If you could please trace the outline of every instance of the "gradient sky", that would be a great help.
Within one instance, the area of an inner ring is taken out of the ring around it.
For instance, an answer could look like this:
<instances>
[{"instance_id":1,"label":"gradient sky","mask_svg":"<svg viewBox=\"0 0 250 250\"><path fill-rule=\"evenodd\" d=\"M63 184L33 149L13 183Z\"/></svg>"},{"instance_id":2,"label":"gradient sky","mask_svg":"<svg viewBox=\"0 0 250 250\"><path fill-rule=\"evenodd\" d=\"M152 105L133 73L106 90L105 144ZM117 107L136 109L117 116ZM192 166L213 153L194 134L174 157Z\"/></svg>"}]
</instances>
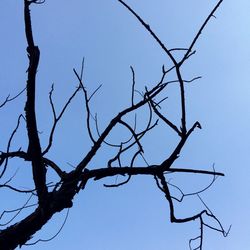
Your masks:
<instances>
[{"instance_id":1,"label":"gradient sky","mask_svg":"<svg viewBox=\"0 0 250 250\"><path fill-rule=\"evenodd\" d=\"M213 163L217 171L225 172L225 177L218 178L212 187L201 195L205 202L226 228L233 224L228 238L210 230L205 230L204 241L204 250L215 249L244 250L249 248L250 216L250 169L250 108L250 27L250 2L246 0L225 0L202 34L195 48L198 52L183 66L183 74L187 80L200 75L202 79L187 86L187 117L189 127L197 120L201 123L203 129L194 132L174 166L191 168L212 170ZM37 82L37 114L42 146L45 147L52 122L52 116L48 99L51 83L55 85L54 100L58 111L77 85L77 80L73 73L73 68L80 69L81 61L85 57L85 70L84 79L87 89L92 92L102 83L102 87L91 103L92 112L98 114L100 129L104 128L108 121L122 109L129 105L131 93L131 77L130 64L134 67L136 74L136 88L141 91L146 86L152 86L161 78L161 65L171 66L169 60L158 45L132 16L115 0L71 0L47 0L45 4L32 7L32 16L35 41L41 51L41 57ZM184 224L170 224L168 205L163 195L157 188L153 179L148 177L135 177L125 186L114 189L105 189L102 183L114 183L114 178L98 182L89 182L85 190L74 199L74 206L70 211L66 224L61 232L53 241L22 248L34 250L74 249L97 250L179 250L188 249L188 240L199 235L199 224L195 222ZM168 48L188 46L198 29L217 1L179 0L126 0L136 10L159 36ZM1 101L9 94L13 95L25 87L27 61L23 17L23 1L11 0L0 0L0 25L1 39L0 54L1 66L0 71ZM62 120L55 135L55 144L48 156L69 172L79 162L91 146L85 130L85 118L83 95L79 94ZM159 164L173 148L177 138L167 127L159 126L151 136L145 139L145 156L150 164ZM22 112L25 100L25 94L0 111L1 150L5 150L9 135L15 126L18 115ZM211 181L211 177L176 174L168 177L172 184L177 184L188 193L202 188ZM20 187L30 187L30 169L26 163L12 160L10 165L13 170L8 173L7 179L19 168L13 185ZM162 109L175 121L179 121L178 86L172 86L166 94L168 98ZM67 211L57 215L29 242L52 237L62 225ZM181 204L176 204L176 216L190 215L202 209L202 203L196 198L188 198ZM17 195L1 190L2 201L0 207L1 211L21 206L28 197ZM91 164L90 168L105 166L105 160L115 151L103 148ZM25 129L23 121L11 150L27 147ZM118 141L121 137L121 131L115 131L109 140ZM144 112L138 115L139 123L143 121Z\"/></svg>"}]
</instances>

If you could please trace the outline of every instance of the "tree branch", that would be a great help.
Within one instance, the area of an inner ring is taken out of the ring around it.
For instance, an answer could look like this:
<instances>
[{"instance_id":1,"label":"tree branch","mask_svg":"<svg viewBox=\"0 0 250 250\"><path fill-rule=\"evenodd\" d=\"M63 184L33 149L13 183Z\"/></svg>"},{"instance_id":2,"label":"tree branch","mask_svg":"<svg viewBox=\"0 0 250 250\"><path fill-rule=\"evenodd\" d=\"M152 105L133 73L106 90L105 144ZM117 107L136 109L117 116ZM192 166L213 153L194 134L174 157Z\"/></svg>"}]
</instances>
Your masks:
<instances>
[{"instance_id":1,"label":"tree branch","mask_svg":"<svg viewBox=\"0 0 250 250\"><path fill-rule=\"evenodd\" d=\"M33 35L32 30L30 12L29 6L33 1L24 0L24 7L25 27L26 37L28 46L27 49L29 59L29 63L27 85L27 98L25 108L26 120L28 136L29 141L28 152L32 162L32 166L33 178L37 192L40 205L43 205L46 200L48 192L46 184L46 169L43 163L42 159L42 155L39 137L37 127L35 107L36 79L36 75L39 62L40 52L38 47L34 45Z\"/></svg>"}]
</instances>

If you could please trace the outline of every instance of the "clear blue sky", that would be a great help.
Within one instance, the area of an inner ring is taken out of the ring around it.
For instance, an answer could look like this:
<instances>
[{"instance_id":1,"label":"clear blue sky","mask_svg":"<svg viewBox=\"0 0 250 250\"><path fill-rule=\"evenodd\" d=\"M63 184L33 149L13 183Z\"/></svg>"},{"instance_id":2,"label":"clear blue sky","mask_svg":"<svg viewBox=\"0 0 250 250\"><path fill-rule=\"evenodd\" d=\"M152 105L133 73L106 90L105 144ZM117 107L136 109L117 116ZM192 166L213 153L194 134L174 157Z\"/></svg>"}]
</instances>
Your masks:
<instances>
[{"instance_id":1,"label":"clear blue sky","mask_svg":"<svg viewBox=\"0 0 250 250\"><path fill-rule=\"evenodd\" d=\"M198 119L204 129L195 132L186 145L180 157L173 166L211 170L214 163L217 171L225 172L225 177L218 179L212 187L202 197L210 208L218 217L227 229L232 223L231 233L225 239L219 234L206 229L204 239L204 249L244 250L249 248L250 219L248 215L250 208L250 153L250 86L249 70L250 66L250 19L249 14L250 4L248 0L225 0L213 19L209 23L195 47L197 53L188 61L183 70L186 80L201 75L202 79L187 86L187 117L189 126ZM101 129L121 109L126 107L130 102L131 79L130 65L135 67L137 83L136 88L143 91L144 85L153 86L160 78L162 64L170 65L168 58L148 34L128 12L115 0L67 1L47 0L45 4L31 7L35 40L41 51L41 59L38 74L37 99L38 121L42 144L46 145L52 117L48 100L48 94L51 84L55 84L54 98L58 110L77 85L77 80L73 73L73 68L80 68L82 57L85 57L85 73L84 78L87 89L91 92L100 84L104 84L91 103L93 111L98 113ZM199 235L199 226L196 222L178 225L169 223L169 209L162 193L157 189L153 179L148 177L136 177L127 185L117 189L104 189L102 183L112 183L113 179L94 183L90 182L84 191L74 199L74 206L70 211L66 224L59 236L49 243L40 243L25 249L47 250L58 249L113 250L179 250L188 249L188 239ZM205 18L217 1L211 0L203 1L163 0L145 1L126 0L146 21L168 47L187 47ZM23 22L23 10L22 1L10 0L0 0L0 25L1 39L0 54L1 66L0 71L1 101L10 93L14 95L25 86L27 64L26 49ZM91 146L85 128L83 96L80 94L74 101L59 126L55 136L55 145L48 155L65 169L69 170L79 162ZM166 128L159 126L158 130L145 140L145 152L147 160L152 164L160 163L176 142L176 137ZM18 114L22 112L25 99L24 95L1 111L1 150L4 150L8 137L15 126ZM189 192L203 187L212 178L186 175L171 175L171 182L179 185ZM13 171L19 168L14 184L18 187L30 187L30 170L25 163L12 161ZM34 241L40 237L46 239L54 235L63 222L65 216L65 212L58 215L34 237ZM178 121L179 109L175 86L167 94L169 98L162 108L173 120ZM195 212L202 208L202 204L196 199L188 199L181 205L177 205L176 214L181 217ZM1 190L2 201L0 209L12 209L23 204L25 197L18 198L5 190ZM94 160L90 167L102 166L111 152L104 149ZM23 122L12 149L19 149L26 135ZM119 132L113 134L112 140L120 139Z\"/></svg>"}]
</instances>

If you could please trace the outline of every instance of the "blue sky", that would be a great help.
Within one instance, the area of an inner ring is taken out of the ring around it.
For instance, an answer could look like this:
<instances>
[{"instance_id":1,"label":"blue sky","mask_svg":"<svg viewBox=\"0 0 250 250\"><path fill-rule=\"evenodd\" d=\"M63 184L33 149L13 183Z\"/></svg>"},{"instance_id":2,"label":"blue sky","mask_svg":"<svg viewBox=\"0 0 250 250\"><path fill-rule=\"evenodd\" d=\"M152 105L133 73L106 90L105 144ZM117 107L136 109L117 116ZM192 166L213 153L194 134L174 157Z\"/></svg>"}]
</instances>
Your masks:
<instances>
[{"instance_id":1,"label":"blue sky","mask_svg":"<svg viewBox=\"0 0 250 250\"><path fill-rule=\"evenodd\" d=\"M187 117L189 126L198 119L204 129L194 132L174 166L211 170L214 163L217 171L225 172L225 177L219 178L211 188L201 196L227 229L232 223L232 228L228 237L224 238L219 234L206 230L204 238L204 249L224 249L231 250L248 248L249 243L250 220L248 214L250 207L249 157L250 143L249 125L250 117L250 78L249 74L250 60L250 41L249 17L250 3L246 0L235 1L225 0L202 34L195 48L198 52L183 66L183 73L187 79L202 75L202 79L187 86ZM48 97L51 85L55 85L54 99L58 110L77 85L77 80L73 73L73 68L79 69L83 56L85 60L85 70L84 79L87 89L91 92L102 83L102 88L94 98L91 107L94 113L98 114L100 128L104 128L109 120L130 102L131 80L130 65L134 66L137 81L136 88L142 91L145 85L150 87L161 78L161 64L171 65L163 51L133 17L115 0L70 1L47 0L45 4L32 7L33 28L36 42L42 52L38 74L37 98L38 124L43 147L47 144L47 138L52 120ZM153 179L148 177L136 177L127 185L117 189L104 189L102 183L111 183L114 179L94 183L90 182L85 190L76 197L65 226L59 236L49 243L41 243L24 249L41 249L132 250L173 250L188 249L188 239L199 234L199 226L197 222L177 225L169 223L169 214L168 205L161 192L157 189ZM200 25L217 1L206 1L126 0L138 12L159 36L168 48L188 46ZM26 50L23 22L23 10L22 1L0 0L0 29L2 36L0 50L1 59L0 80L1 87L0 100L4 99L9 93L14 95L25 86L27 65ZM55 145L48 155L65 169L69 170L79 162L91 146L85 128L83 95L79 94L74 101L59 126L55 136ZM145 156L151 164L160 163L176 143L176 138L168 128L160 126L151 136L145 139ZM1 111L1 151L5 147L9 135L15 126L18 114L22 112L25 99L25 94ZM204 187L212 178L184 175L170 175L171 182L180 185L188 192ZM175 121L179 121L178 86L172 86L166 94L170 98L163 104L163 110ZM19 187L30 187L30 170L26 163L11 161L13 169L19 168L14 184ZM34 241L40 237L46 239L54 235L63 222L66 211L57 216L34 237ZM188 199L181 205L177 204L176 212L180 216L188 215L202 208L202 204L196 199ZM0 210L22 205L25 197L17 197L5 190L1 190L2 200ZM104 148L91 164L91 168L102 165L114 151ZM13 150L22 146L26 136L23 122L13 145ZM110 139L119 140L121 132L116 130ZM143 121L144 112L137 116Z\"/></svg>"}]
</instances>

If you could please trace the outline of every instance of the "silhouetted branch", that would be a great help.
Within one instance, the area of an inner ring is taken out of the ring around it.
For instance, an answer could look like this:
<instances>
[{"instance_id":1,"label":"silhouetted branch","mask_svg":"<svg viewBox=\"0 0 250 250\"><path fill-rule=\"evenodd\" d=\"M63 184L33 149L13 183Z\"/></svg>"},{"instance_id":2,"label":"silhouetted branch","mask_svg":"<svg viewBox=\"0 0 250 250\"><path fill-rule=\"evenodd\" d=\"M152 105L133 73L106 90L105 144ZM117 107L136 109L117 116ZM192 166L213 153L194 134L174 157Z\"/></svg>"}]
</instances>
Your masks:
<instances>
[{"instance_id":1,"label":"silhouetted branch","mask_svg":"<svg viewBox=\"0 0 250 250\"><path fill-rule=\"evenodd\" d=\"M108 162L108 167L111 167L111 164L117 160L119 160L121 155L122 154L132 147L136 144L137 144L137 140L139 142L140 140L146 133L147 132L154 128L157 125L158 119L152 126L148 127L143 131L137 134L133 133L137 138L138 139L134 141L127 146L125 147L122 146L126 144L121 143L121 146L117 154L114 158L111 158ZM142 155L143 152L139 146L139 153ZM131 162L134 162L134 157L133 155ZM136 153L137 155L137 152Z\"/></svg>"},{"instance_id":2,"label":"silhouetted branch","mask_svg":"<svg viewBox=\"0 0 250 250\"><path fill-rule=\"evenodd\" d=\"M164 51L169 57L175 66L177 66L177 63L175 59L167 48L160 39L151 28L133 9L127 4L122 0L118 0L132 15L136 17L136 18L142 25L150 34L156 41Z\"/></svg>"},{"instance_id":3,"label":"silhouetted branch","mask_svg":"<svg viewBox=\"0 0 250 250\"><path fill-rule=\"evenodd\" d=\"M58 175L62 180L65 176L67 174L63 171L61 169L56 163L51 160L47 158L43 157L43 161L46 165L51 167Z\"/></svg>"},{"instance_id":4,"label":"silhouetted branch","mask_svg":"<svg viewBox=\"0 0 250 250\"><path fill-rule=\"evenodd\" d=\"M214 181L209 185L202 191L195 193L189 195L193 195L196 194L202 202L206 209L207 210L203 210L195 215L189 217L183 218L182 219L176 218L174 211L174 207L171 195L168 186L168 184L164 176L165 175L156 175L155 178L157 182L157 185L160 189L165 195L165 196L168 201L170 209L170 218L171 222L178 223L188 222L194 220L199 219L200 223L200 234L199 236L189 240L189 245L190 249L197 249L202 250L203 244L203 239L204 235L203 234L204 230L204 226L205 226L211 229L222 233L225 237L227 236L229 231L226 233L216 215L215 217L214 215L205 203L201 198L199 194L199 193L204 191L208 189L213 183ZM220 228L219 229L209 225L205 223L203 217L205 215L212 218L215 222L217 222ZM191 247L191 243L199 239L199 243L198 247L194 248ZM159 178L160 182L160 184L158 180L156 179Z\"/></svg>"},{"instance_id":5,"label":"silhouetted branch","mask_svg":"<svg viewBox=\"0 0 250 250\"><path fill-rule=\"evenodd\" d=\"M54 89L54 85L52 84L51 90L49 93L49 97L50 103L52 110L54 122L53 123L49 138L49 140L48 144L46 148L43 152L42 155L44 155L48 153L51 147L52 146L54 133L57 125L60 120L68 107L78 92L81 88L80 84L68 99L58 116L57 116L54 105L52 98L52 96Z\"/></svg>"},{"instance_id":6,"label":"silhouetted branch","mask_svg":"<svg viewBox=\"0 0 250 250\"><path fill-rule=\"evenodd\" d=\"M207 216L213 218L217 223L219 227L219 229L206 224L206 223L203 222L203 224L211 229L213 229L214 230L222 233L224 237L228 237L227 236L231 228L231 225L228 230L229 231L225 231L221 223L217 217L215 216L211 210L203 200L198 192L197 195L200 200L204 206L204 208L205 206L207 210L206 212Z\"/></svg>"},{"instance_id":7,"label":"silhouetted branch","mask_svg":"<svg viewBox=\"0 0 250 250\"><path fill-rule=\"evenodd\" d=\"M31 193L31 196L22 207L14 210L5 210L0 216L1 220L6 213L16 213L7 223L2 224L2 226L9 225L4 230L0 230L0 249L14 249L19 246L26 245L33 245L42 242L50 241L60 233L68 217L69 208L73 206L73 199L78 192L85 187L89 180L97 181L107 177L120 176L124 178L122 182L109 185L105 184L104 187L118 187L126 184L136 175L142 176L147 175L155 178L157 186L164 194L170 210L170 221L174 223L183 223L198 220L200 224L199 236L189 240L189 246L191 250L202 250L204 234L204 228L206 227L221 233L226 237L229 231L225 231L221 223L201 198L200 194L208 189L214 182L218 176L225 176L220 172L195 169L174 168L173 164L180 155L185 144L195 129L201 127L200 122L195 122L189 129L187 125L186 102L185 90L186 84L201 78L197 77L186 81L182 74L181 67L184 62L195 53L194 46L205 27L223 0L218 2L201 27L188 48L177 47L169 49L137 12L122 0L116 0L121 4L134 16L161 48L170 60L171 64L167 70L163 64L159 81L151 88L146 87L143 91L135 89L136 81L134 68L130 66L132 74L131 103L112 118L101 133L98 127L97 114L94 118L89 107L90 102L101 86L97 87L90 96L83 83L84 58L82 62L80 73L73 69L75 75L78 81L78 86L64 104L58 115L53 100L54 85L52 84L49 94L49 100L52 111L53 122L46 147L42 153L38 131L35 106L36 86L36 76L39 64L40 52L34 41L30 12L30 4L42 4L45 0L24 0L24 11L25 31L27 43L27 50L29 61L26 89L27 95L25 106L25 119L21 114L19 117L15 128L10 136L7 147L6 152L0 152L1 179L8 166L8 160L12 158L21 159L31 164L35 188L28 190L15 188L11 184L15 174L4 184L0 184L0 188L7 188L18 193ZM61 166L43 155L48 153L54 143L53 139L56 127L74 98L81 88L83 90L86 113L87 130L92 144L89 150L79 163L69 172L65 172ZM143 154L143 137L149 134L152 129L156 128L158 122L155 118L161 120L175 132L179 135L179 140L170 154L165 156L163 161L159 164L149 164ZM178 173L212 175L213 179L207 186L200 190L189 193L184 192L177 186L166 181L165 174ZM176 82L180 89L180 121L174 123L165 116L160 106L167 97L160 96L168 85ZM47 240L40 239L32 243L27 243L35 233L41 229L56 213L60 212L68 207L67 214L62 226L54 236ZM180 218L175 214L174 199L181 202L185 196L197 195L205 209L188 217ZM26 120L28 139L28 151L19 150L15 151L10 150L12 141L18 129L22 117ZM89 170L89 164L104 144L119 150L100 166L94 165L93 169ZM113 144L108 142L113 130L121 125L125 128L129 138L119 138L118 142ZM144 124L142 128L138 126L136 115L145 107L149 109L143 119ZM15 219L23 210L35 206L35 210L15 224ZM48 177L46 172L49 167L57 174L56 181L46 183ZM178 190L181 195L179 199L170 194L170 185ZM0 107L22 95L23 90L11 99L9 95ZM91 121L92 117L94 119L97 133L96 139L92 132ZM33 195L37 195L38 204L27 205ZM206 218L210 218L217 223L215 227L206 222ZM180 61L175 58L175 52L179 52L184 55ZM139 155L145 162L141 167L136 161ZM170 72L176 75L171 82L167 77ZM134 124L131 123L130 115L135 115ZM193 247L194 240L199 246ZM135 98L135 93L139 93L139 98Z\"/></svg>"},{"instance_id":8,"label":"silhouetted branch","mask_svg":"<svg viewBox=\"0 0 250 250\"><path fill-rule=\"evenodd\" d=\"M4 162L3 161L8 159L9 158L20 158L26 161L30 161L31 160L29 154L23 151L16 151L12 152L1 152L0 155L0 162ZM63 179L65 177L66 173L63 171L61 169L57 164L50 159L46 158L47 157L42 157L42 159L43 163L47 166L50 166L58 175L60 177Z\"/></svg>"},{"instance_id":9,"label":"silhouetted branch","mask_svg":"<svg viewBox=\"0 0 250 250\"><path fill-rule=\"evenodd\" d=\"M185 197L190 196L198 195L204 192L210 188L213 184L217 178L219 176L213 175L213 178L209 184L202 189L194 192L188 193L184 193L178 186L173 184L169 182L167 182L168 185L173 187L179 191L181 195L181 197L180 198L172 197L174 199L179 202L182 202Z\"/></svg>"},{"instance_id":10,"label":"silhouetted branch","mask_svg":"<svg viewBox=\"0 0 250 250\"><path fill-rule=\"evenodd\" d=\"M193 125L186 134L182 136L181 140L179 142L176 147L168 158L161 163L162 168L166 171L169 170L174 161L178 158L180 153L182 149L185 144L185 143L194 130L196 128L200 128L201 130L201 126L199 122L195 122Z\"/></svg>"},{"instance_id":11,"label":"silhouetted branch","mask_svg":"<svg viewBox=\"0 0 250 250\"><path fill-rule=\"evenodd\" d=\"M138 146L141 152L143 152L143 148L138 138L138 136L132 128L125 122L121 120L118 122L121 123L123 125L130 131L134 138L136 143Z\"/></svg>"},{"instance_id":12,"label":"silhouetted branch","mask_svg":"<svg viewBox=\"0 0 250 250\"><path fill-rule=\"evenodd\" d=\"M20 208L15 209L11 210L6 210L2 212L0 216L0 220L2 219L4 215L10 213L19 212L21 210L27 209L32 207L37 206L37 202L36 204L27 205L23 206ZM30 199L30 197L28 200L29 203ZM3 226L5 225L4 223Z\"/></svg>"},{"instance_id":13,"label":"silhouetted branch","mask_svg":"<svg viewBox=\"0 0 250 250\"><path fill-rule=\"evenodd\" d=\"M156 105L151 99L151 103L150 101L152 107L154 111L161 120L162 120L170 127L181 137L182 135L178 128L170 121L163 115L160 113L156 107Z\"/></svg>"},{"instance_id":14,"label":"silhouetted branch","mask_svg":"<svg viewBox=\"0 0 250 250\"><path fill-rule=\"evenodd\" d=\"M22 207L17 209L11 210L7 210L3 212L2 213L0 217L1 220L3 216L3 215L7 213L12 213L16 212L16 213L10 220L5 223L1 223L0 226L5 226L11 223L22 211L23 210L26 208L28 208L34 205L28 206L27 205L33 196L33 194L31 194L27 201L26 201Z\"/></svg>"},{"instance_id":15,"label":"silhouetted branch","mask_svg":"<svg viewBox=\"0 0 250 250\"><path fill-rule=\"evenodd\" d=\"M99 90L102 86L102 84L100 84L94 91L90 96L88 99L88 103L93 97Z\"/></svg>"},{"instance_id":16,"label":"silhouetted branch","mask_svg":"<svg viewBox=\"0 0 250 250\"><path fill-rule=\"evenodd\" d=\"M170 51L168 52L175 51L187 51L189 49L185 48L173 48L168 50Z\"/></svg>"},{"instance_id":17,"label":"silhouetted branch","mask_svg":"<svg viewBox=\"0 0 250 250\"><path fill-rule=\"evenodd\" d=\"M36 190L23 190L10 186L12 185L4 184L0 184L0 188L7 188L13 191L20 193L32 193Z\"/></svg>"},{"instance_id":18,"label":"silhouetted branch","mask_svg":"<svg viewBox=\"0 0 250 250\"><path fill-rule=\"evenodd\" d=\"M48 242L56 238L60 233L65 225L68 218L69 213L69 209L67 209L66 215L64 220L61 226L55 235L48 239L38 239L37 241L30 243L29 243L23 244L27 246L34 245L35 245L40 242Z\"/></svg>"},{"instance_id":19,"label":"silhouetted branch","mask_svg":"<svg viewBox=\"0 0 250 250\"><path fill-rule=\"evenodd\" d=\"M132 74L132 89L131 93L132 92L131 101L132 107L134 104L134 100L135 86L135 74L134 70L132 66L130 66L130 67Z\"/></svg>"},{"instance_id":20,"label":"silhouetted branch","mask_svg":"<svg viewBox=\"0 0 250 250\"><path fill-rule=\"evenodd\" d=\"M19 97L26 89L26 87L22 90L16 95L14 97L10 97L10 95L7 96L5 100L1 105L0 103L0 108L1 108L7 104L7 103L12 101Z\"/></svg>"},{"instance_id":21,"label":"silhouetted branch","mask_svg":"<svg viewBox=\"0 0 250 250\"><path fill-rule=\"evenodd\" d=\"M122 150L123 144L122 142L119 149L119 150L115 156L109 159L107 163L107 167L112 167L112 163L116 161L117 159L118 161L120 166L120 163L119 158Z\"/></svg>"},{"instance_id":22,"label":"silhouetted branch","mask_svg":"<svg viewBox=\"0 0 250 250\"><path fill-rule=\"evenodd\" d=\"M73 69L74 73L75 74L84 93L85 102L85 106L87 114L87 128L89 136L91 140L95 145L96 141L93 136L92 133L90 123L90 113L89 102L91 98L95 93L99 88L99 87L97 88L91 96L90 98L88 98L88 94L87 91L84 86L82 80L82 75L81 73L81 78L78 74L75 69ZM83 65L82 68L83 70L84 62L83 60L82 65Z\"/></svg>"},{"instance_id":23,"label":"silhouetted branch","mask_svg":"<svg viewBox=\"0 0 250 250\"><path fill-rule=\"evenodd\" d=\"M39 1L32 1L24 0L24 7L25 27L25 31L28 47L27 45L27 49L29 60L28 75L26 91L27 89L27 98L25 106L25 110L27 129L28 136L29 142L28 149L28 153L31 159L32 165L33 178L37 191L39 202L42 206L46 201L48 190L46 184L46 169L42 161L42 154L41 149L36 120L35 103L36 76L40 55L40 51L38 47L39 46L35 46L33 37L31 21L29 5L32 3L42 3Z\"/></svg>"},{"instance_id":24,"label":"silhouetted branch","mask_svg":"<svg viewBox=\"0 0 250 250\"><path fill-rule=\"evenodd\" d=\"M130 181L131 177L131 175L129 175L127 179L125 181L121 182L118 184L104 184L104 187L110 188L119 187L126 184Z\"/></svg>"},{"instance_id":25,"label":"silhouetted branch","mask_svg":"<svg viewBox=\"0 0 250 250\"><path fill-rule=\"evenodd\" d=\"M127 108L122 111L111 120L109 124L100 136L91 149L84 158L78 165L76 169L76 172L80 174L90 161L99 149L101 145L105 139L109 134L114 127L120 122L121 118L130 113L136 110L137 110L146 104L153 98L161 92L166 86L165 85L161 86L162 85L152 88L149 92L148 90L148 94L144 96L144 99L135 104L134 105Z\"/></svg>"},{"instance_id":26,"label":"silhouetted branch","mask_svg":"<svg viewBox=\"0 0 250 250\"><path fill-rule=\"evenodd\" d=\"M183 58L179 64L180 65L182 65L184 62L189 56L194 46L201 34L204 29L211 18L214 17L214 14L219 7L223 1L224 0L219 0L218 2L208 16L205 20L201 27L194 38L186 53Z\"/></svg>"},{"instance_id":27,"label":"silhouetted branch","mask_svg":"<svg viewBox=\"0 0 250 250\"><path fill-rule=\"evenodd\" d=\"M128 176L127 180L124 181L118 184L109 185L105 184L103 185L106 187L117 187L127 184L130 180L132 176L133 175L128 175ZM130 165L131 169L134 165L134 162L137 156L140 154L142 155L142 150L141 152L140 146L139 148L133 156L130 163Z\"/></svg>"},{"instance_id":28,"label":"silhouetted branch","mask_svg":"<svg viewBox=\"0 0 250 250\"><path fill-rule=\"evenodd\" d=\"M131 137L124 141L123 140L120 144L116 144L106 141L108 140L103 140L103 143L111 147L113 147L120 148L121 144L124 145L131 141L133 137L133 135L131 135ZM95 121L96 131L99 137L101 136L101 135L98 124L97 114L96 114L94 119Z\"/></svg>"},{"instance_id":29,"label":"silhouetted branch","mask_svg":"<svg viewBox=\"0 0 250 250\"><path fill-rule=\"evenodd\" d=\"M164 172L161 165L152 165L148 167L138 167L132 166L134 167L125 166L121 167L103 168L99 167L96 169L91 170L87 170L87 171L82 173L82 178L86 178L89 179L93 178L95 180L99 180L104 178L113 176L118 175L151 175L153 176L169 172L168 170ZM170 172L174 173L175 172L179 173L183 173L213 175L224 176L224 174L220 172L208 171L203 170L185 169L171 168Z\"/></svg>"},{"instance_id":30,"label":"silhouetted branch","mask_svg":"<svg viewBox=\"0 0 250 250\"><path fill-rule=\"evenodd\" d=\"M15 128L10 136L7 146L7 153L9 153L12 140L14 137L14 136L16 133L19 127L21 118L24 118L23 115L19 115L16 127ZM1 156L0 165L0 167L3 163L5 159L5 164L4 163L3 169L0 175L0 179L2 178L7 168L8 162L8 158L4 158L6 159L2 158Z\"/></svg>"}]
</instances>

